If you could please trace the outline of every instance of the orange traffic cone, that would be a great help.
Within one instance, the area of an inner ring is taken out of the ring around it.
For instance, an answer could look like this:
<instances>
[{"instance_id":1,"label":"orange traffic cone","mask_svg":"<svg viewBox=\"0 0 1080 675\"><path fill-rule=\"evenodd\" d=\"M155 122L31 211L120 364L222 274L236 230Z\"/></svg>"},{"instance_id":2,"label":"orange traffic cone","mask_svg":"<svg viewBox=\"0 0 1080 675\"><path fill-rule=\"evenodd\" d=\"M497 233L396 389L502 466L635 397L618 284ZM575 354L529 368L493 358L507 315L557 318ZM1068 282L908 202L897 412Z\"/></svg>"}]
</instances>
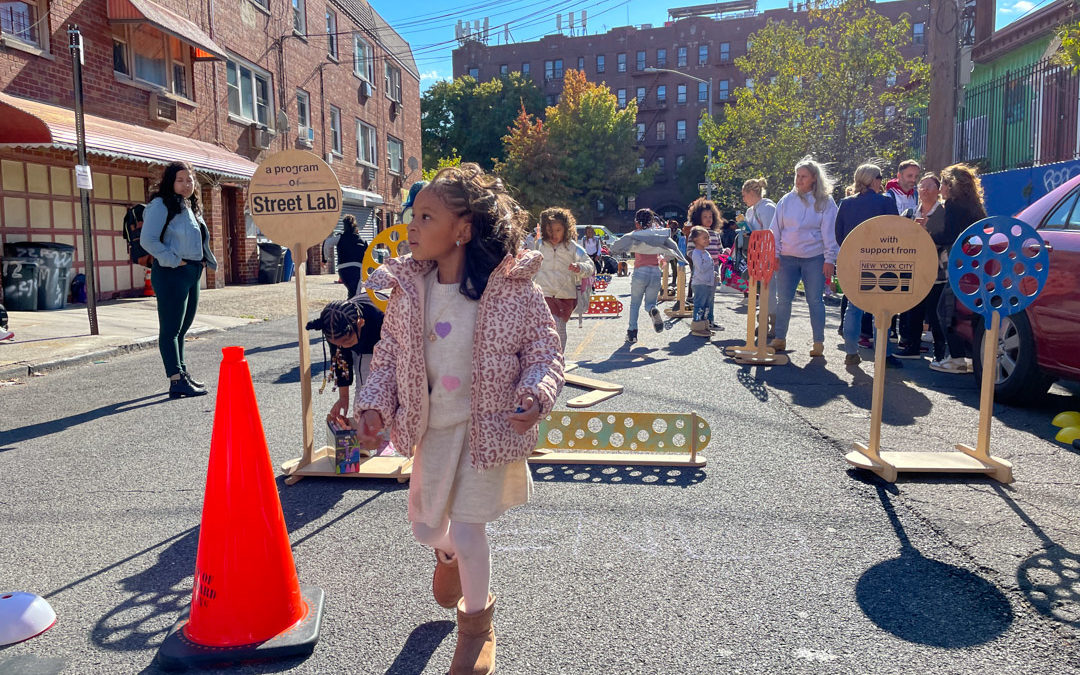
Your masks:
<instances>
[{"instance_id":1,"label":"orange traffic cone","mask_svg":"<svg viewBox=\"0 0 1080 675\"><path fill-rule=\"evenodd\" d=\"M151 281L151 270L146 268L144 282L143 297L151 297L155 296Z\"/></svg>"},{"instance_id":2,"label":"orange traffic cone","mask_svg":"<svg viewBox=\"0 0 1080 675\"><path fill-rule=\"evenodd\" d=\"M318 640L324 594L320 588L299 585L275 480L243 347L224 347L220 373L190 615L182 617L159 648L158 659L164 668L198 666L310 654Z\"/></svg>"}]
</instances>

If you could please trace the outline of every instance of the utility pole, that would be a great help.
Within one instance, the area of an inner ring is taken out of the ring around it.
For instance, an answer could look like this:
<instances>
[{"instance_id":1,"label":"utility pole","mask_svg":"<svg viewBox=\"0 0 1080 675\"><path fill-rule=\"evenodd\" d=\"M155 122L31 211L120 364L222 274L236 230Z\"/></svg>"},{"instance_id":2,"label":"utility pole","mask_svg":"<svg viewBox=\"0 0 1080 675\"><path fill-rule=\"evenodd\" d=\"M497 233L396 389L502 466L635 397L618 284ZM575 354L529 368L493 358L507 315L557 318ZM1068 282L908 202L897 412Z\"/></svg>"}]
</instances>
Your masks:
<instances>
[{"instance_id":1,"label":"utility pole","mask_svg":"<svg viewBox=\"0 0 1080 675\"><path fill-rule=\"evenodd\" d=\"M927 131L926 169L937 172L953 163L958 95L959 32L960 22L960 9L957 5L957 0L930 0L926 34L931 76Z\"/></svg>"},{"instance_id":2,"label":"utility pole","mask_svg":"<svg viewBox=\"0 0 1080 675\"><path fill-rule=\"evenodd\" d=\"M94 241L92 230L90 204L90 189L82 185L79 190L80 195L83 238L84 244L83 248L87 294L87 308L91 335L99 335L96 307L96 286L94 262ZM69 45L73 62L73 77L78 163L81 167L88 167L86 155L82 78L83 48L81 35L77 25L69 24Z\"/></svg>"}]
</instances>

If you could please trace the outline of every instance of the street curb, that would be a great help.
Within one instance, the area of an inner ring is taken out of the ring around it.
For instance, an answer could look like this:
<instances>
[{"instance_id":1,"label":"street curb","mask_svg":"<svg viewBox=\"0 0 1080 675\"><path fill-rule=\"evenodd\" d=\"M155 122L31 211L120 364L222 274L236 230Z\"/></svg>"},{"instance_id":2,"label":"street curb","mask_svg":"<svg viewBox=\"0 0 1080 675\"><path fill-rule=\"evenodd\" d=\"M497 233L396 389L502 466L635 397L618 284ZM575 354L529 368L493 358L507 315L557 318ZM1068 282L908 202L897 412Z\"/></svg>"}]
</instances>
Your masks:
<instances>
[{"instance_id":1,"label":"street curb","mask_svg":"<svg viewBox=\"0 0 1080 675\"><path fill-rule=\"evenodd\" d=\"M159 340L155 337L151 337L128 344L119 345L96 351L65 358L35 363L14 364L9 366L0 367L0 379L10 379L42 375L49 372L103 360L130 353L134 353L157 347ZM228 329L212 327L190 332L187 335L202 335L218 332L224 332Z\"/></svg>"}]
</instances>

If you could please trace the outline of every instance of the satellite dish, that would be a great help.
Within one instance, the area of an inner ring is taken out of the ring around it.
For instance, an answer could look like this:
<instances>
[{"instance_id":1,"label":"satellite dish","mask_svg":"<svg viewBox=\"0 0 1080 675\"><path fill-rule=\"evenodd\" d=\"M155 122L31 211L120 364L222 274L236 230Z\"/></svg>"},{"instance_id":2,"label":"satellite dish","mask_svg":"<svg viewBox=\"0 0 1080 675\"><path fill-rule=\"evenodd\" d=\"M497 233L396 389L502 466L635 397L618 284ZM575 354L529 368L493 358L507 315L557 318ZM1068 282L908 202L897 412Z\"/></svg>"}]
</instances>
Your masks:
<instances>
[{"instance_id":1,"label":"satellite dish","mask_svg":"<svg viewBox=\"0 0 1080 675\"><path fill-rule=\"evenodd\" d=\"M419 165L418 159L414 156L410 156L407 161L407 164L410 170L412 171L417 169Z\"/></svg>"}]
</instances>

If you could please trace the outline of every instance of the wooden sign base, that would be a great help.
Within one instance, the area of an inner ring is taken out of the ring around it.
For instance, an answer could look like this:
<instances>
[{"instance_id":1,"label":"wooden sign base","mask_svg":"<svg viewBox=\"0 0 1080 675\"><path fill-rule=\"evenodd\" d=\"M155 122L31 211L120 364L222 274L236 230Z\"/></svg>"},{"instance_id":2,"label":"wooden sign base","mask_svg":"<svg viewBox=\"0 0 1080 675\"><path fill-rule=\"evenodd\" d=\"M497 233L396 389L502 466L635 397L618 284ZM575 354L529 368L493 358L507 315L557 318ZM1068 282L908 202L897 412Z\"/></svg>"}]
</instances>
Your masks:
<instances>
[{"instance_id":1,"label":"wooden sign base","mask_svg":"<svg viewBox=\"0 0 1080 675\"><path fill-rule=\"evenodd\" d=\"M767 281L761 281L761 290L758 295L757 328L757 346L752 352L737 348L730 355L738 365L755 365L762 366L785 365L791 362L787 355L776 353L775 349L768 346L767 334L768 330L768 294L769 285ZM748 325L753 319L748 309Z\"/></svg>"},{"instance_id":2,"label":"wooden sign base","mask_svg":"<svg viewBox=\"0 0 1080 675\"><path fill-rule=\"evenodd\" d=\"M671 318L689 318L693 316L693 311L685 309L686 301L686 279L685 266L677 265L677 288L674 306L665 310L664 313Z\"/></svg>"},{"instance_id":3,"label":"wooden sign base","mask_svg":"<svg viewBox=\"0 0 1080 675\"><path fill-rule=\"evenodd\" d=\"M358 478L393 478L401 482L407 481L411 475L412 460L399 456L377 456L364 459L360 462L358 471L349 473L336 473L335 468L335 449L328 446L324 446L312 453L312 461L300 467L301 458L290 460L281 465L281 469L287 476L285 480L286 485L292 485L307 477Z\"/></svg>"}]
</instances>

